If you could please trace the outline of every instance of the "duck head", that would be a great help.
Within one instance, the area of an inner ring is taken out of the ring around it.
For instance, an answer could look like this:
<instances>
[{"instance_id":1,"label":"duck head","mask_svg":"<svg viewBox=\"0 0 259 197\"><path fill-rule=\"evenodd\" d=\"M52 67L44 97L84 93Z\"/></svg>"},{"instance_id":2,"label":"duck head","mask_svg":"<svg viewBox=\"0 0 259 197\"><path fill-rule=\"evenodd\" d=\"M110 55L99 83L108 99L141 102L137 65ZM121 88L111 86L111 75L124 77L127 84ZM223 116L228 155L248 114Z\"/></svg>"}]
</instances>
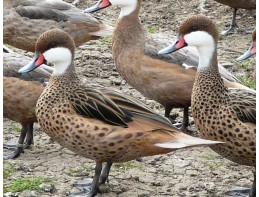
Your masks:
<instances>
[{"instance_id":1,"label":"duck head","mask_svg":"<svg viewBox=\"0 0 259 197\"><path fill-rule=\"evenodd\" d=\"M134 11L136 9L137 5L139 5L141 4L141 0L101 0L93 6L85 10L84 12L89 13L93 13L101 9L103 9L112 5L115 6L119 6L121 9L120 17L118 18L122 18L124 16L128 15Z\"/></svg>"},{"instance_id":2,"label":"duck head","mask_svg":"<svg viewBox=\"0 0 259 197\"><path fill-rule=\"evenodd\" d=\"M32 71L38 67L45 63L50 63L54 65L54 68L53 75L62 75L72 63L73 61L75 50L75 44L73 40L70 35L63 31L58 29L52 29L41 34L37 40L35 47L35 54L31 62L30 63L19 70L20 73L26 73Z\"/></svg>"},{"instance_id":3,"label":"duck head","mask_svg":"<svg viewBox=\"0 0 259 197\"><path fill-rule=\"evenodd\" d=\"M239 61L247 59L252 56L256 54L256 29L254 29L254 31L252 33L252 44L246 53L245 53L236 59Z\"/></svg>"},{"instance_id":4,"label":"duck head","mask_svg":"<svg viewBox=\"0 0 259 197\"><path fill-rule=\"evenodd\" d=\"M167 47L159 51L159 54L166 54L171 53L180 49L186 46L194 46L198 48L204 48L213 46L213 48L214 48L218 40L218 32L215 25L212 20L203 15L199 14L200 15L195 15L188 18L184 21L181 24L179 30L179 35L178 40L174 44Z\"/></svg>"},{"instance_id":5,"label":"duck head","mask_svg":"<svg viewBox=\"0 0 259 197\"><path fill-rule=\"evenodd\" d=\"M211 20L207 17L203 15L199 14L200 15L195 15L188 18L184 21L181 24L179 30L179 36L177 42L159 51L158 54L166 54L174 52L184 47L189 46L195 46L197 49L199 53L199 67L205 67L209 66L210 62L215 51L216 51L218 38L218 32L216 27L212 20Z\"/></svg>"}]
</instances>

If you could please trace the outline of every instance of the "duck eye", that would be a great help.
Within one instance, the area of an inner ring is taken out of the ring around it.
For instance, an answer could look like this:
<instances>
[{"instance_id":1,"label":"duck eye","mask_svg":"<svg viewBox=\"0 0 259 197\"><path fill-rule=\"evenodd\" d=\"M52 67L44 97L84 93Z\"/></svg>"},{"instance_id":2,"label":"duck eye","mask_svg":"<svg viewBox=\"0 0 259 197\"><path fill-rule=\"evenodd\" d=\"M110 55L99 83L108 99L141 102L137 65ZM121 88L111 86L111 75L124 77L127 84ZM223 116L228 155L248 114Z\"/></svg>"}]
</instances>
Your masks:
<instances>
[{"instance_id":1,"label":"duck eye","mask_svg":"<svg viewBox=\"0 0 259 197\"><path fill-rule=\"evenodd\" d=\"M195 26L193 26L192 29L192 31L197 31L197 27Z\"/></svg>"}]
</instances>

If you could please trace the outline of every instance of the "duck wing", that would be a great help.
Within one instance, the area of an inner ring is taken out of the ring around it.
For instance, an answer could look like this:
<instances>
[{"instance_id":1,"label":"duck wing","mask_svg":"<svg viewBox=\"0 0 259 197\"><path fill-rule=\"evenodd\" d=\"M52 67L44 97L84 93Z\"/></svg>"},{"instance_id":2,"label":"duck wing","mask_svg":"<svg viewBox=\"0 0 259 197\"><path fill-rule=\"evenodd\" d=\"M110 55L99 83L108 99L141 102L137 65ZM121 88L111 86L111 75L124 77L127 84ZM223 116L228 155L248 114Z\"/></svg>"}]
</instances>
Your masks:
<instances>
[{"instance_id":1,"label":"duck wing","mask_svg":"<svg viewBox=\"0 0 259 197\"><path fill-rule=\"evenodd\" d=\"M120 93L115 90L102 89L101 91L97 90L92 90L94 89L84 87L84 88L77 89L75 90L72 98L70 98L70 102L75 109L78 114L98 119L112 125L116 125L126 127L128 127L128 123L133 121L137 117L135 116L140 116L144 118L150 118L156 121L158 121L171 127L172 126L169 120L155 113L150 109L143 104L132 97L125 95Z\"/></svg>"},{"instance_id":2,"label":"duck wing","mask_svg":"<svg viewBox=\"0 0 259 197\"><path fill-rule=\"evenodd\" d=\"M256 124L256 93L251 91L234 89L230 89L229 94L231 98L231 104L232 108L237 114L238 119L243 122L245 123L247 122L251 123Z\"/></svg>"},{"instance_id":3,"label":"duck wing","mask_svg":"<svg viewBox=\"0 0 259 197\"><path fill-rule=\"evenodd\" d=\"M100 24L100 22L89 14L85 13L83 13L83 11L76 7L70 4L60 0L45 1L47 0L39 1L26 0L24 1L18 1L13 3L12 6L15 10L20 16L25 17L32 19L40 19L53 20L59 22L63 22L70 21L74 23L83 23L96 24Z\"/></svg>"}]
</instances>

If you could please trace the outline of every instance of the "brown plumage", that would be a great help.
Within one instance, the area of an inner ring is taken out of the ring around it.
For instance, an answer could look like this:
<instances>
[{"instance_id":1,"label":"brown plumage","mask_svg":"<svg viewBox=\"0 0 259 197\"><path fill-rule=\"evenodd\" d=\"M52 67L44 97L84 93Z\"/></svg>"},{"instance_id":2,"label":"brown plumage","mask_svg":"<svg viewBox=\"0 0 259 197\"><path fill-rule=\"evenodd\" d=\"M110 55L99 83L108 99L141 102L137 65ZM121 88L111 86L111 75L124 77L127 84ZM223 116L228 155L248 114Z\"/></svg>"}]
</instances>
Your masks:
<instances>
[{"instance_id":1,"label":"brown plumage","mask_svg":"<svg viewBox=\"0 0 259 197\"><path fill-rule=\"evenodd\" d=\"M110 1L102 1L98 2L98 9L94 6L86 10L88 12L93 12L101 8L106 5L117 5L121 8L121 12L120 17L117 21L113 36L113 41L112 50L116 68L120 74L128 83L145 96L156 101L165 107L165 116L168 117L172 108L185 108L184 113L183 125L182 129L185 129L188 125L188 108L191 104L191 94L196 72L196 68L198 64L198 53L193 48L189 47L184 50L179 51L171 56L169 55L164 55L158 56L157 53L160 46L156 42L149 38L146 41L145 32L139 18L139 13L141 5L141 0L132 1L128 1L125 3L121 0L114 0L109 3L105 4L105 3ZM237 82L235 78L228 71L221 67L220 72L230 87L237 87L246 88ZM159 47L155 49L152 45L155 43ZM124 13L125 11L132 9L130 13Z\"/></svg>"},{"instance_id":2,"label":"brown plumage","mask_svg":"<svg viewBox=\"0 0 259 197\"><path fill-rule=\"evenodd\" d=\"M50 29L57 28L64 30L72 36L77 46L81 45L90 40L97 39L103 36L108 36L112 34L112 27L100 21L88 14L83 13L83 11L70 4L60 0L55 0L51 1L43 0L39 1L35 0L4 0L3 27L4 43L14 46L21 49L33 52L35 51L35 43L40 34Z\"/></svg>"},{"instance_id":3,"label":"brown plumage","mask_svg":"<svg viewBox=\"0 0 259 197\"><path fill-rule=\"evenodd\" d=\"M110 89L94 90L90 87L82 85L74 70L73 61L75 46L71 37L66 33L60 30L51 30L41 35L36 44L35 59L27 66L21 69L20 72L26 72L31 70L40 64L44 59L49 62L54 64L54 72L50 79L48 84L37 102L36 113L39 123L44 131L53 139L63 146L79 154L96 162L95 174L89 196L93 196L98 192L99 182L103 183L107 180L110 168L113 162L122 162L146 156L167 153L185 147L217 143L210 141L206 141L183 134L177 129L173 127L169 121L165 118L156 114L139 101L131 97ZM103 161L107 163L101 175L102 165Z\"/></svg>"},{"instance_id":4,"label":"brown plumage","mask_svg":"<svg viewBox=\"0 0 259 197\"><path fill-rule=\"evenodd\" d=\"M33 123L37 121L35 111L36 103L44 88L44 87L40 82L26 81L12 77L3 77L3 115L4 117L17 122L22 125L21 133L18 142L17 146L14 151L9 154L4 155L4 159L8 159L18 157L23 150L23 146L31 145L33 142ZM25 138L26 136L26 141ZM25 139L25 143L24 142Z\"/></svg>"},{"instance_id":5,"label":"brown plumage","mask_svg":"<svg viewBox=\"0 0 259 197\"><path fill-rule=\"evenodd\" d=\"M233 89L227 89L224 85L219 73L217 58L217 51L218 33L214 23L208 18L202 15L195 15L185 20L181 25L179 29L179 34L180 38L178 43L186 43L182 46L175 44L172 51L177 50L187 45L196 46L200 55L199 65L193 88L192 99L192 113L196 127L198 127L200 136L205 139L224 141L225 144L211 146L212 149L224 157L236 163L256 167L256 93L253 91ZM251 196L255 196L255 180L251 192Z\"/></svg>"}]
</instances>

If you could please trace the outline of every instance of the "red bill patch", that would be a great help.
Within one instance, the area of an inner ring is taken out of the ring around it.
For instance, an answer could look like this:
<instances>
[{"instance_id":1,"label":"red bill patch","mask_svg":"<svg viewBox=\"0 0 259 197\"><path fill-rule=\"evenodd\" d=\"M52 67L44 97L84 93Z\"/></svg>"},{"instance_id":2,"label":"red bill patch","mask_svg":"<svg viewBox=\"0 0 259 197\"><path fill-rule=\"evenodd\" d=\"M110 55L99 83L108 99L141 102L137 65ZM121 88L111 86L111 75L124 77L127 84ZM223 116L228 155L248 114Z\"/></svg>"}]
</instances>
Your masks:
<instances>
[{"instance_id":1,"label":"red bill patch","mask_svg":"<svg viewBox=\"0 0 259 197\"><path fill-rule=\"evenodd\" d=\"M252 54L256 54L256 42L254 42L253 44L252 51L251 49Z\"/></svg>"},{"instance_id":2,"label":"red bill patch","mask_svg":"<svg viewBox=\"0 0 259 197\"><path fill-rule=\"evenodd\" d=\"M109 0L104 0L99 4L99 8L104 8L110 5L111 3L110 4Z\"/></svg>"},{"instance_id":3,"label":"red bill patch","mask_svg":"<svg viewBox=\"0 0 259 197\"><path fill-rule=\"evenodd\" d=\"M178 42L175 46L177 49L181 48L185 46L185 42L184 38L180 38Z\"/></svg>"},{"instance_id":4,"label":"red bill patch","mask_svg":"<svg viewBox=\"0 0 259 197\"><path fill-rule=\"evenodd\" d=\"M43 64L44 60L44 56L41 54L40 54L36 62L35 63L36 66L41 66L39 65Z\"/></svg>"}]
</instances>

